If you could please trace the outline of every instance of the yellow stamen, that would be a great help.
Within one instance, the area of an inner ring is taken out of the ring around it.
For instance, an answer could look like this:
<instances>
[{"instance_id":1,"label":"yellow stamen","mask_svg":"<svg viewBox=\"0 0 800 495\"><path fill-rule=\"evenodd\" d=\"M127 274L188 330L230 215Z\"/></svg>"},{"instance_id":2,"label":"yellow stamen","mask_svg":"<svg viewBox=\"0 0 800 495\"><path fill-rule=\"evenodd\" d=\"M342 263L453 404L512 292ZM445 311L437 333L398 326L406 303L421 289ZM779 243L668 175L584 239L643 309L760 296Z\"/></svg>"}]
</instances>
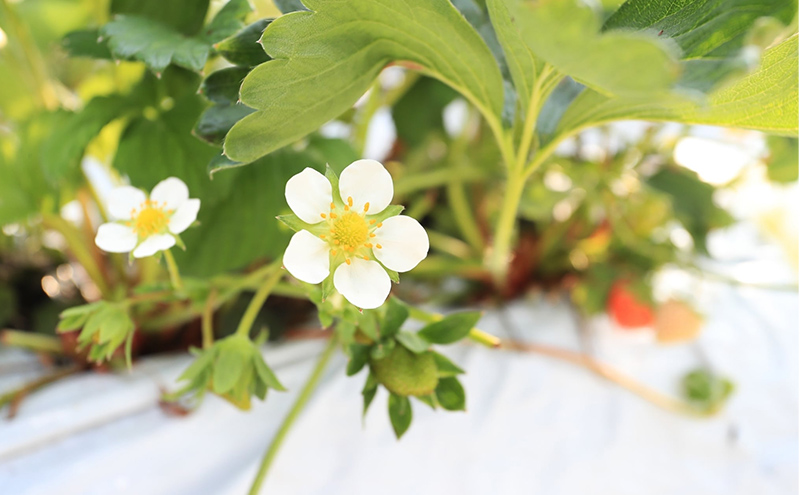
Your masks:
<instances>
[{"instance_id":1,"label":"yellow stamen","mask_svg":"<svg viewBox=\"0 0 800 495\"><path fill-rule=\"evenodd\" d=\"M369 221L370 225L371 225L375 224L376 220L374 219L373 219Z\"/></svg>"},{"instance_id":2,"label":"yellow stamen","mask_svg":"<svg viewBox=\"0 0 800 495\"><path fill-rule=\"evenodd\" d=\"M363 258L363 259L368 261L369 260L368 256L364 255Z\"/></svg>"},{"instance_id":3,"label":"yellow stamen","mask_svg":"<svg viewBox=\"0 0 800 495\"><path fill-rule=\"evenodd\" d=\"M334 244L339 245L340 243L341 242L337 239L334 239Z\"/></svg>"},{"instance_id":4,"label":"yellow stamen","mask_svg":"<svg viewBox=\"0 0 800 495\"><path fill-rule=\"evenodd\" d=\"M364 206L364 212L366 213L369 209L369 204L370 206L369 202L366 202Z\"/></svg>"},{"instance_id":5,"label":"yellow stamen","mask_svg":"<svg viewBox=\"0 0 800 495\"><path fill-rule=\"evenodd\" d=\"M165 210L165 204L160 205L156 202L147 200L141 204L137 214L135 208L131 214L132 219L129 224L139 237L146 237L158 233L165 232L167 228L171 211Z\"/></svg>"},{"instance_id":6,"label":"yellow stamen","mask_svg":"<svg viewBox=\"0 0 800 495\"><path fill-rule=\"evenodd\" d=\"M377 245L375 246L377 249L381 249L383 247L379 244L375 244Z\"/></svg>"},{"instance_id":7,"label":"yellow stamen","mask_svg":"<svg viewBox=\"0 0 800 495\"><path fill-rule=\"evenodd\" d=\"M345 260L347 265L350 265L351 264L351 260L349 259L347 259Z\"/></svg>"},{"instance_id":8,"label":"yellow stamen","mask_svg":"<svg viewBox=\"0 0 800 495\"><path fill-rule=\"evenodd\" d=\"M333 249L335 250L331 250L330 254L333 256L336 256L337 252L337 250Z\"/></svg>"},{"instance_id":9,"label":"yellow stamen","mask_svg":"<svg viewBox=\"0 0 800 495\"><path fill-rule=\"evenodd\" d=\"M378 228L382 227L382 222L378 223L376 227Z\"/></svg>"},{"instance_id":10,"label":"yellow stamen","mask_svg":"<svg viewBox=\"0 0 800 495\"><path fill-rule=\"evenodd\" d=\"M345 205L344 208L345 211L349 211L350 207L347 205Z\"/></svg>"},{"instance_id":11,"label":"yellow stamen","mask_svg":"<svg viewBox=\"0 0 800 495\"><path fill-rule=\"evenodd\" d=\"M330 203L330 208L331 210L335 209L335 203L333 202Z\"/></svg>"},{"instance_id":12,"label":"yellow stamen","mask_svg":"<svg viewBox=\"0 0 800 495\"><path fill-rule=\"evenodd\" d=\"M374 246L370 243L366 243L365 245L364 243L364 247L371 248Z\"/></svg>"},{"instance_id":13,"label":"yellow stamen","mask_svg":"<svg viewBox=\"0 0 800 495\"><path fill-rule=\"evenodd\" d=\"M338 216L334 213L331 213L330 216L332 219L336 219L337 217Z\"/></svg>"},{"instance_id":14,"label":"yellow stamen","mask_svg":"<svg viewBox=\"0 0 800 495\"><path fill-rule=\"evenodd\" d=\"M372 238L376 237L376 234L372 233L370 233L369 237Z\"/></svg>"},{"instance_id":15,"label":"yellow stamen","mask_svg":"<svg viewBox=\"0 0 800 495\"><path fill-rule=\"evenodd\" d=\"M348 205L351 207L353 206L353 199L352 197L348 197L347 200Z\"/></svg>"},{"instance_id":16,"label":"yellow stamen","mask_svg":"<svg viewBox=\"0 0 800 495\"><path fill-rule=\"evenodd\" d=\"M321 218L326 219L327 217L328 216L324 213L322 213L320 214Z\"/></svg>"},{"instance_id":17,"label":"yellow stamen","mask_svg":"<svg viewBox=\"0 0 800 495\"><path fill-rule=\"evenodd\" d=\"M322 239L325 239L326 237L326 235L324 234L322 234L318 236Z\"/></svg>"}]
</instances>

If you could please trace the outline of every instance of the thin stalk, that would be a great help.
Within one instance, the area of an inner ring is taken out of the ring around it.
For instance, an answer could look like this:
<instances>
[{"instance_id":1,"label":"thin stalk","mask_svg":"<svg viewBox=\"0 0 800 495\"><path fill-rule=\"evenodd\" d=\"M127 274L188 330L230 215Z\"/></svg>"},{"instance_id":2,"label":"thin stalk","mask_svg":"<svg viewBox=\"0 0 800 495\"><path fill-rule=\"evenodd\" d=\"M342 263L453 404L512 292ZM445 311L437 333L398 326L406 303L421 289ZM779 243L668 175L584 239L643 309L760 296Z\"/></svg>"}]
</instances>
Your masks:
<instances>
[{"instance_id":1,"label":"thin stalk","mask_svg":"<svg viewBox=\"0 0 800 495\"><path fill-rule=\"evenodd\" d=\"M709 417L717 412L719 408L705 409L700 409L692 406L684 401L668 396L645 385L627 376L613 368L597 361L582 353L557 348L543 345L526 343L510 340L502 340L499 348L510 350L539 354L571 363L585 368L597 375L626 389L657 406L672 412L699 417Z\"/></svg>"},{"instance_id":2,"label":"thin stalk","mask_svg":"<svg viewBox=\"0 0 800 495\"><path fill-rule=\"evenodd\" d=\"M394 185L394 191L397 196L404 195L420 190L425 190L440 186L444 186L454 182L463 183L473 182L485 179L486 175L484 172L476 168L468 167L462 167L457 174L453 174L452 170L448 168L440 168L427 172L416 173L399 178Z\"/></svg>"},{"instance_id":3,"label":"thin stalk","mask_svg":"<svg viewBox=\"0 0 800 495\"><path fill-rule=\"evenodd\" d=\"M48 384L81 370L80 366L74 365L56 371L24 385L14 390L0 395L0 408L7 405L11 406L7 417L11 418L15 415L17 406L22 399L27 395L39 389Z\"/></svg>"},{"instance_id":4,"label":"thin stalk","mask_svg":"<svg viewBox=\"0 0 800 495\"><path fill-rule=\"evenodd\" d=\"M0 344L11 347L17 347L27 349L36 352L44 352L58 354L63 354L64 350L60 340L58 337L10 329L5 329L0 334Z\"/></svg>"},{"instance_id":5,"label":"thin stalk","mask_svg":"<svg viewBox=\"0 0 800 495\"><path fill-rule=\"evenodd\" d=\"M482 253L485 247L482 235L466 193L465 187L460 177L466 161L465 150L469 137L468 133L474 112L470 112L461 134L456 138L451 147L451 151L449 156L450 168L452 172L451 179L447 185L447 197L457 225L464 238L476 254Z\"/></svg>"},{"instance_id":6,"label":"thin stalk","mask_svg":"<svg viewBox=\"0 0 800 495\"><path fill-rule=\"evenodd\" d=\"M249 335L250 330L261 308L273 289L284 275L279 261L271 265L272 273L266 279L262 285L255 294L251 300L242 318L236 331L236 335Z\"/></svg>"},{"instance_id":7,"label":"thin stalk","mask_svg":"<svg viewBox=\"0 0 800 495\"><path fill-rule=\"evenodd\" d=\"M383 99L382 94L382 89L379 80L376 80L371 87L367 100L365 104L357 115L354 131L354 140L359 156L363 156L365 148L370 123L374 115L380 107Z\"/></svg>"},{"instance_id":8,"label":"thin stalk","mask_svg":"<svg viewBox=\"0 0 800 495\"><path fill-rule=\"evenodd\" d=\"M177 264L171 251L169 250L164 250L164 256L167 266L172 286L175 291L183 291L183 285L178 268Z\"/></svg>"},{"instance_id":9,"label":"thin stalk","mask_svg":"<svg viewBox=\"0 0 800 495\"><path fill-rule=\"evenodd\" d=\"M337 347L338 341L336 334L334 333L323 352L320 356L314 369L303 387L289 412L285 418L263 457L256 476L248 495L257 495L268 471L274 460L286 436L318 385L325 369Z\"/></svg>"},{"instance_id":10,"label":"thin stalk","mask_svg":"<svg viewBox=\"0 0 800 495\"><path fill-rule=\"evenodd\" d=\"M214 339L213 323L214 307L217 294L217 289L212 289L209 294L204 306L201 323L202 339L202 343L203 349L208 349L213 345Z\"/></svg>"},{"instance_id":11,"label":"thin stalk","mask_svg":"<svg viewBox=\"0 0 800 495\"><path fill-rule=\"evenodd\" d=\"M112 294L107 282L100 268L90 250L85 244L79 231L60 216L52 214L43 214L43 224L46 228L50 228L59 232L65 239L69 248L79 263L82 265L105 299L110 299Z\"/></svg>"}]
</instances>

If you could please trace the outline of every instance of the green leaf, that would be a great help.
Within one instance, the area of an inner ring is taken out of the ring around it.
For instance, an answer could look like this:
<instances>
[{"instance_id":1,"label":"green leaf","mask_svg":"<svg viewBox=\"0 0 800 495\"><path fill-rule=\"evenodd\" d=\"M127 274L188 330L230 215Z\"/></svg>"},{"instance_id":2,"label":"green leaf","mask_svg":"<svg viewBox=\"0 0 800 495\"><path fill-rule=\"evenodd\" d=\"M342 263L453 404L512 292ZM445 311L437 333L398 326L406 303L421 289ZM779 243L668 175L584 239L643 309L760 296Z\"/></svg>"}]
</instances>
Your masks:
<instances>
[{"instance_id":1,"label":"green leaf","mask_svg":"<svg viewBox=\"0 0 800 495\"><path fill-rule=\"evenodd\" d=\"M245 76L249 73L250 69L243 67L230 67L212 73L202 82L199 91L209 100L218 104L237 104L239 96L239 89Z\"/></svg>"},{"instance_id":2,"label":"green leaf","mask_svg":"<svg viewBox=\"0 0 800 495\"><path fill-rule=\"evenodd\" d=\"M347 376L352 376L359 372L366 364L368 362L370 354L370 346L357 344L349 345L350 359L347 365L346 372Z\"/></svg>"},{"instance_id":3,"label":"green leaf","mask_svg":"<svg viewBox=\"0 0 800 495\"><path fill-rule=\"evenodd\" d=\"M239 380L245 370L245 367L249 360L249 354L246 347L250 343L245 339L234 336L226 338L224 342L218 342L218 349L213 371L213 391L217 394L224 394L232 389Z\"/></svg>"},{"instance_id":4,"label":"green leaf","mask_svg":"<svg viewBox=\"0 0 800 495\"><path fill-rule=\"evenodd\" d=\"M433 354L437 369L440 377L448 377L455 376L459 374L465 374L464 370L457 366L453 362L443 355L435 352Z\"/></svg>"},{"instance_id":5,"label":"green leaf","mask_svg":"<svg viewBox=\"0 0 800 495\"><path fill-rule=\"evenodd\" d=\"M281 383L271 369L264 360L262 355L255 346L254 348L253 357L253 363L257 374L261 382L271 389L281 391L285 391L286 389Z\"/></svg>"},{"instance_id":6,"label":"green leaf","mask_svg":"<svg viewBox=\"0 0 800 495\"><path fill-rule=\"evenodd\" d=\"M438 402L444 409L452 411L466 411L466 401L464 389L456 377L446 377L440 379L435 392Z\"/></svg>"},{"instance_id":7,"label":"green leaf","mask_svg":"<svg viewBox=\"0 0 800 495\"><path fill-rule=\"evenodd\" d=\"M449 2L432 2L423 0L307 0L308 6L315 12L300 12L278 18L265 30L262 41L265 51L275 59L258 66L245 79L241 93L242 101L259 111L236 124L229 133L225 145L226 154L234 160L248 162L293 142L346 111L369 87L383 67L394 61L409 63L453 87L479 108L485 117L497 123L503 108L503 83L496 61L481 38Z\"/></svg>"},{"instance_id":8,"label":"green leaf","mask_svg":"<svg viewBox=\"0 0 800 495\"><path fill-rule=\"evenodd\" d=\"M727 379L714 374L706 369L699 369L691 372L686 375L683 380L683 387L684 395L691 401L702 405L709 408L717 407L726 401L735 388L733 383Z\"/></svg>"},{"instance_id":9,"label":"green leaf","mask_svg":"<svg viewBox=\"0 0 800 495\"><path fill-rule=\"evenodd\" d=\"M396 298L392 297L389 300L386 306L386 313L380 331L382 337L392 337L398 332L402 325L409 318L409 311L405 304L399 302Z\"/></svg>"},{"instance_id":10,"label":"green leaf","mask_svg":"<svg viewBox=\"0 0 800 495\"><path fill-rule=\"evenodd\" d=\"M196 71L201 71L205 64L210 46L206 42L193 38L187 37L167 26L142 17L132 16L120 16L106 24L102 29L102 34L108 38L108 46L115 57L125 58L132 57L143 62L155 72L161 72L171 63Z\"/></svg>"},{"instance_id":11,"label":"green leaf","mask_svg":"<svg viewBox=\"0 0 800 495\"><path fill-rule=\"evenodd\" d=\"M620 29L658 33L659 38L672 40L680 47L683 73L680 85L706 91L724 78L735 72L747 69L751 51L742 49L757 20L767 17L774 17L784 24L789 24L796 12L796 3L792 0L729 0L725 1L711 0L679 1L647 0L628 0L603 24L604 31ZM765 45L769 44L772 40L766 40Z\"/></svg>"},{"instance_id":12,"label":"green leaf","mask_svg":"<svg viewBox=\"0 0 800 495\"><path fill-rule=\"evenodd\" d=\"M208 9L209 0L187 0L175 1L153 0L112 0L110 10L112 14L131 14L147 18L168 26L185 35L194 35L201 29Z\"/></svg>"},{"instance_id":13,"label":"green leaf","mask_svg":"<svg viewBox=\"0 0 800 495\"><path fill-rule=\"evenodd\" d=\"M770 136L767 140L769 151L769 156L767 160L767 174L770 180L781 183L790 183L798 180L798 139L774 136Z\"/></svg>"},{"instance_id":14,"label":"green leaf","mask_svg":"<svg viewBox=\"0 0 800 495\"><path fill-rule=\"evenodd\" d=\"M270 58L262 47L260 40L265 29L274 19L262 19L251 24L245 27L233 35L215 45L217 52L230 62L240 66L253 67L270 60Z\"/></svg>"},{"instance_id":15,"label":"green leaf","mask_svg":"<svg viewBox=\"0 0 800 495\"><path fill-rule=\"evenodd\" d=\"M411 403L407 397L390 394L388 401L388 408L390 420L397 439L399 440L408 429L412 421L412 414Z\"/></svg>"},{"instance_id":16,"label":"green leaf","mask_svg":"<svg viewBox=\"0 0 800 495\"><path fill-rule=\"evenodd\" d=\"M283 14L287 14L291 12L300 11L305 11L307 10L301 1L302 0L274 0L275 5Z\"/></svg>"},{"instance_id":17,"label":"green leaf","mask_svg":"<svg viewBox=\"0 0 800 495\"><path fill-rule=\"evenodd\" d=\"M211 22L203 29L203 38L207 41L212 44L231 36L244 27L244 21L247 15L253 10L249 0L229 0L215 16Z\"/></svg>"},{"instance_id":18,"label":"green leaf","mask_svg":"<svg viewBox=\"0 0 800 495\"><path fill-rule=\"evenodd\" d=\"M372 401L377 391L378 386L378 382L375 376L370 372L368 376L364 386L362 390L363 402L363 411L362 416L365 416Z\"/></svg>"},{"instance_id":19,"label":"green leaf","mask_svg":"<svg viewBox=\"0 0 800 495\"><path fill-rule=\"evenodd\" d=\"M78 112L70 114L65 114L63 119L55 127L44 142L42 150L42 166L48 180L54 184L58 184L71 174L78 174L80 161L88 144L97 136L102 129L113 120L123 115L133 107L130 99L116 95L105 97L98 97L89 101L83 109Z\"/></svg>"},{"instance_id":20,"label":"green leaf","mask_svg":"<svg viewBox=\"0 0 800 495\"><path fill-rule=\"evenodd\" d=\"M252 113L254 110L244 105L238 104L229 105L225 104L217 104L208 108L203 112L194 129L193 134L198 137L211 144L217 145L221 146L227 133L233 125L244 117Z\"/></svg>"},{"instance_id":21,"label":"green leaf","mask_svg":"<svg viewBox=\"0 0 800 495\"><path fill-rule=\"evenodd\" d=\"M73 57L84 57L100 59L112 59L112 55L107 43L107 40L103 40L98 29L86 29L71 32L64 36L61 43L63 48Z\"/></svg>"},{"instance_id":22,"label":"green leaf","mask_svg":"<svg viewBox=\"0 0 800 495\"><path fill-rule=\"evenodd\" d=\"M395 339L407 349L416 354L420 354L427 351L431 344L431 343L421 337L416 333L402 331L395 334Z\"/></svg>"},{"instance_id":23,"label":"green leaf","mask_svg":"<svg viewBox=\"0 0 800 495\"><path fill-rule=\"evenodd\" d=\"M395 104L392 108L392 118L395 124L398 138L412 148L422 144L429 136L431 132L437 132L444 133L443 114L444 108L458 96L457 92L439 80L427 77L421 77L414 84Z\"/></svg>"},{"instance_id":24,"label":"green leaf","mask_svg":"<svg viewBox=\"0 0 800 495\"><path fill-rule=\"evenodd\" d=\"M435 394L429 394L431 395L421 396L416 396L415 398L435 410L437 407L437 402Z\"/></svg>"},{"instance_id":25,"label":"green leaf","mask_svg":"<svg viewBox=\"0 0 800 495\"><path fill-rule=\"evenodd\" d=\"M798 68L797 33L791 37L766 51L759 69L729 85L712 92L705 101L699 102L679 94L644 98L609 98L588 89L577 97L562 118L556 131L560 138L573 134L585 128L619 120L673 121L689 124L702 124L752 129L774 134L790 136L798 134Z\"/></svg>"},{"instance_id":26,"label":"green leaf","mask_svg":"<svg viewBox=\"0 0 800 495\"><path fill-rule=\"evenodd\" d=\"M216 355L217 348L213 347L209 349L200 351L200 353L184 371L178 378L177 381L188 381L192 382L207 370L213 366L214 359Z\"/></svg>"},{"instance_id":27,"label":"green leaf","mask_svg":"<svg viewBox=\"0 0 800 495\"><path fill-rule=\"evenodd\" d=\"M434 344L448 344L456 342L467 336L481 318L482 313L478 311L460 312L449 315L437 322L428 325L419 331L419 336L424 338Z\"/></svg>"},{"instance_id":28,"label":"green leaf","mask_svg":"<svg viewBox=\"0 0 800 495\"><path fill-rule=\"evenodd\" d=\"M651 94L666 90L677 80L679 69L673 50L653 33L638 33L627 31L612 31L600 34L600 19L589 6L575 0L543 0L536 2L523 2L519 0L503 0L513 21L509 24L498 6L493 21L499 37L509 49L517 66L512 73L516 72L515 84L525 78L524 89L530 89L531 79L527 73L537 65L536 59L546 61L563 73L599 91L614 94ZM522 38L535 59L525 53L519 45L518 37ZM518 29L517 33L512 32L514 25Z\"/></svg>"}]
</instances>

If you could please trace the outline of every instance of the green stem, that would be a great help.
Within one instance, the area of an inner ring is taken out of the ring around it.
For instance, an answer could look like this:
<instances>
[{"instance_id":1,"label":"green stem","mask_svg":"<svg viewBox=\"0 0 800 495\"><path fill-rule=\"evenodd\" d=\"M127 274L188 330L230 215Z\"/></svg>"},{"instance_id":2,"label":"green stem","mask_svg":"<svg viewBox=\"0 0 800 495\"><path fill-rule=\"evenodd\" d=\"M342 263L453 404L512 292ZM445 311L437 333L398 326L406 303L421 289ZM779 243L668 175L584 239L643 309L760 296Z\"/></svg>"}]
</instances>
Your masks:
<instances>
[{"instance_id":1,"label":"green stem","mask_svg":"<svg viewBox=\"0 0 800 495\"><path fill-rule=\"evenodd\" d=\"M354 129L354 141L360 157L363 156L370 123L374 115L381 105L382 101L382 89L379 80L376 79L371 88L366 102L359 113L358 113Z\"/></svg>"},{"instance_id":2,"label":"green stem","mask_svg":"<svg viewBox=\"0 0 800 495\"><path fill-rule=\"evenodd\" d=\"M290 410L269 446L263 457L256 476L248 495L257 495L268 471L290 429L307 403L319 383L325 369L336 349L338 341L335 332L318 360L316 365Z\"/></svg>"},{"instance_id":3,"label":"green stem","mask_svg":"<svg viewBox=\"0 0 800 495\"><path fill-rule=\"evenodd\" d=\"M69 248L77 260L83 267L89 276L98 288L104 299L110 299L112 295L107 282L100 268L90 250L83 240L81 233L64 219L57 215L47 213L43 215L43 224L46 228L50 228L59 232L65 239Z\"/></svg>"},{"instance_id":4,"label":"green stem","mask_svg":"<svg viewBox=\"0 0 800 495\"><path fill-rule=\"evenodd\" d=\"M63 347L59 338L57 337L10 329L7 329L0 332L0 344L11 347L18 347L28 349L37 352L43 352L59 354L63 354Z\"/></svg>"},{"instance_id":5,"label":"green stem","mask_svg":"<svg viewBox=\"0 0 800 495\"><path fill-rule=\"evenodd\" d=\"M13 417L16 411L16 406L22 398L44 386L76 372L80 371L80 366L73 365L44 376L9 392L0 395L0 409L6 405L10 405L9 417Z\"/></svg>"},{"instance_id":6,"label":"green stem","mask_svg":"<svg viewBox=\"0 0 800 495\"><path fill-rule=\"evenodd\" d=\"M503 282L507 276L512 248L512 244L516 223L517 215L525 184L525 179L521 173L509 174L508 182L495 233L493 246L488 267L493 277L498 284Z\"/></svg>"},{"instance_id":7,"label":"green stem","mask_svg":"<svg viewBox=\"0 0 800 495\"><path fill-rule=\"evenodd\" d=\"M440 168L427 172L416 173L399 178L394 185L394 191L397 196L405 195L420 190L427 190L435 187L447 185L454 182L461 183L474 182L482 180L486 178L486 173L476 168L466 167L460 167L458 174L453 174L452 169L446 168Z\"/></svg>"},{"instance_id":8,"label":"green stem","mask_svg":"<svg viewBox=\"0 0 800 495\"><path fill-rule=\"evenodd\" d=\"M214 340L213 321L214 307L217 294L217 289L212 289L209 293L208 297L205 303L202 315L201 327L202 335L202 344L204 349L210 348L213 344Z\"/></svg>"},{"instance_id":9,"label":"green stem","mask_svg":"<svg viewBox=\"0 0 800 495\"><path fill-rule=\"evenodd\" d=\"M470 127L470 122L474 119L471 111L464 126L464 130L453 142L449 156L451 179L447 185L447 195L456 223L464 238L476 254L482 253L485 247L482 235L469 201L461 176L461 171L465 169L466 155L466 149L469 139L468 131Z\"/></svg>"},{"instance_id":10,"label":"green stem","mask_svg":"<svg viewBox=\"0 0 800 495\"><path fill-rule=\"evenodd\" d=\"M236 331L236 334L245 336L249 335L250 330L261 308L273 289L284 275L281 269L281 263L278 261L270 265L272 273L266 279L262 285L255 294L251 300L242 318Z\"/></svg>"},{"instance_id":11,"label":"green stem","mask_svg":"<svg viewBox=\"0 0 800 495\"><path fill-rule=\"evenodd\" d=\"M164 252L164 256L167 266L172 286L175 291L183 291L183 285L178 268L177 264L171 251L166 249Z\"/></svg>"}]
</instances>

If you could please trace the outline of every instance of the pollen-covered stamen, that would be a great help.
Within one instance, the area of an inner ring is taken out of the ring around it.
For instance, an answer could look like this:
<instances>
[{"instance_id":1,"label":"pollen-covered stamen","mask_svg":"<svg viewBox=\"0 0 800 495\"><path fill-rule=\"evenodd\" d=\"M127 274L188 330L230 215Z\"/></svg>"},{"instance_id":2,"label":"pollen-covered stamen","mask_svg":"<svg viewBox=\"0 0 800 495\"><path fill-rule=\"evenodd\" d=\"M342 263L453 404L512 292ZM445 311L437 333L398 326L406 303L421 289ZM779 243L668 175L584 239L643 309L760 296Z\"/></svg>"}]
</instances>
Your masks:
<instances>
[{"instance_id":1,"label":"pollen-covered stamen","mask_svg":"<svg viewBox=\"0 0 800 495\"><path fill-rule=\"evenodd\" d=\"M148 199L139 205L138 211L135 209L131 211L131 219L128 224L136 233L140 238L149 236L157 233L161 233L166 231L172 211L166 209L166 202L159 203Z\"/></svg>"},{"instance_id":2,"label":"pollen-covered stamen","mask_svg":"<svg viewBox=\"0 0 800 495\"><path fill-rule=\"evenodd\" d=\"M337 219L332 224L332 236L334 243L343 247L345 251L353 252L357 247L361 247L369 238L369 230L367 224L362 215L352 212L347 212Z\"/></svg>"}]
</instances>

